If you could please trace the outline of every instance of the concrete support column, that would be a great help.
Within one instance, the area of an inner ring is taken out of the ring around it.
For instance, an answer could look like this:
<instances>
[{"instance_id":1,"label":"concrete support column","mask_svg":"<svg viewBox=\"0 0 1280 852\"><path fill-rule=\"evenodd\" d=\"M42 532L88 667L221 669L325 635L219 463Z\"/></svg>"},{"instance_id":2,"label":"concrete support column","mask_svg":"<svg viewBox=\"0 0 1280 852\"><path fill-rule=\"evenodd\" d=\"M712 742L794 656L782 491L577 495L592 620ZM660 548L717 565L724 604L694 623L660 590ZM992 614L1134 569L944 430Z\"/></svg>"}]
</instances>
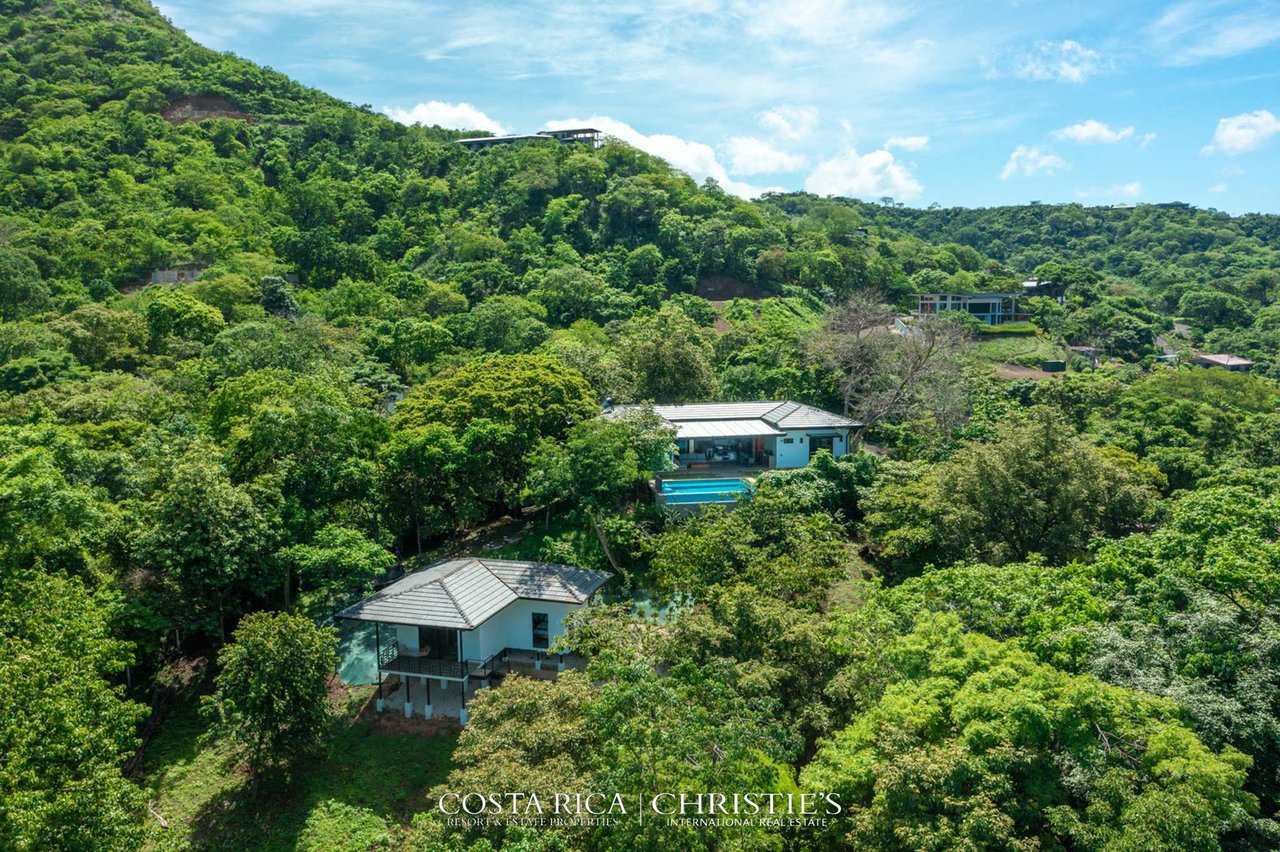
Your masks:
<instances>
[{"instance_id":1,"label":"concrete support column","mask_svg":"<svg viewBox=\"0 0 1280 852\"><path fill-rule=\"evenodd\" d=\"M433 706L430 691L430 679L424 677L423 679L426 693L426 697L424 707L424 718L431 719L433 715Z\"/></svg>"}]
</instances>

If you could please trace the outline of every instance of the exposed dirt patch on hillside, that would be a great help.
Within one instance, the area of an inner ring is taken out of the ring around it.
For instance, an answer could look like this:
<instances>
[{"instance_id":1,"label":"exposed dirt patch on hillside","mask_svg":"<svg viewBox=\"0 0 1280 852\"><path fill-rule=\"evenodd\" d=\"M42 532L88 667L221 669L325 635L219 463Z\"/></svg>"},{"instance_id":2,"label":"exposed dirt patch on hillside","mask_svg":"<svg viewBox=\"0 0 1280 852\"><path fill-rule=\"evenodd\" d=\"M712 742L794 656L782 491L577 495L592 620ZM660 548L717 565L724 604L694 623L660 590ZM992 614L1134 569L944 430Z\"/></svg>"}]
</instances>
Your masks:
<instances>
[{"instance_id":1,"label":"exposed dirt patch on hillside","mask_svg":"<svg viewBox=\"0 0 1280 852\"><path fill-rule=\"evenodd\" d=\"M1052 378L1058 374L1010 363L1005 363L997 366L996 373L999 378L1007 380L1024 379L1040 380Z\"/></svg>"},{"instance_id":2,"label":"exposed dirt patch on hillside","mask_svg":"<svg viewBox=\"0 0 1280 852\"><path fill-rule=\"evenodd\" d=\"M713 302L721 302L737 298L756 300L767 298L772 295L756 285L725 276L712 276L700 280L696 285L695 294Z\"/></svg>"},{"instance_id":3,"label":"exposed dirt patch on hillside","mask_svg":"<svg viewBox=\"0 0 1280 852\"><path fill-rule=\"evenodd\" d=\"M256 121L254 117L237 109L234 104L220 96L194 96L176 100L162 113L163 117L172 124L192 123L215 118L222 118L235 120Z\"/></svg>"}]
</instances>

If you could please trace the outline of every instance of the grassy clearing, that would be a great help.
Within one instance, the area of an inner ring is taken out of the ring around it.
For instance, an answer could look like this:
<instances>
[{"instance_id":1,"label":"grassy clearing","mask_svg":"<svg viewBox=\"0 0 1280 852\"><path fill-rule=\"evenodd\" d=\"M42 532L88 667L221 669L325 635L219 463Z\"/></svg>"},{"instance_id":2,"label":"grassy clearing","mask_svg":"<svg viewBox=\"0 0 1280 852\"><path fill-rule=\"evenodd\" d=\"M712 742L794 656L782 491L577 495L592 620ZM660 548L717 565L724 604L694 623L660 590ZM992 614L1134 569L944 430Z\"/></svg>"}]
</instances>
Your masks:
<instances>
[{"instance_id":1,"label":"grassy clearing","mask_svg":"<svg viewBox=\"0 0 1280 852\"><path fill-rule=\"evenodd\" d=\"M447 776L457 735L452 730L427 728L426 723L387 716L372 718L366 706L373 687L359 687L343 692L332 746L326 756L299 762L288 785L281 779L263 778L256 801L252 796L248 779L225 743L197 744L206 727L199 715L194 694L175 706L146 750L144 786L153 809L169 823L166 829L150 814L148 847L154 850L195 849L275 850L312 849L365 849L391 834L392 827L409 823L414 813L428 809L425 792Z\"/></svg>"},{"instance_id":2,"label":"grassy clearing","mask_svg":"<svg viewBox=\"0 0 1280 852\"><path fill-rule=\"evenodd\" d=\"M859 555L852 553L847 576L833 585L829 594L829 606L850 609L855 609L863 604L867 595L867 588L864 581L872 578L875 574L874 569Z\"/></svg>"},{"instance_id":3,"label":"grassy clearing","mask_svg":"<svg viewBox=\"0 0 1280 852\"><path fill-rule=\"evenodd\" d=\"M974 343L971 350L974 355L984 360L999 363L1014 363L1038 368L1043 360L1059 360L1065 356L1062 347L1047 338L1040 336L1025 336L981 340Z\"/></svg>"},{"instance_id":4,"label":"grassy clearing","mask_svg":"<svg viewBox=\"0 0 1280 852\"><path fill-rule=\"evenodd\" d=\"M1038 333L1039 329L1037 325L1028 321L1002 323L998 325L981 324L978 329L978 334L989 335L1009 336L1032 335Z\"/></svg>"}]
</instances>

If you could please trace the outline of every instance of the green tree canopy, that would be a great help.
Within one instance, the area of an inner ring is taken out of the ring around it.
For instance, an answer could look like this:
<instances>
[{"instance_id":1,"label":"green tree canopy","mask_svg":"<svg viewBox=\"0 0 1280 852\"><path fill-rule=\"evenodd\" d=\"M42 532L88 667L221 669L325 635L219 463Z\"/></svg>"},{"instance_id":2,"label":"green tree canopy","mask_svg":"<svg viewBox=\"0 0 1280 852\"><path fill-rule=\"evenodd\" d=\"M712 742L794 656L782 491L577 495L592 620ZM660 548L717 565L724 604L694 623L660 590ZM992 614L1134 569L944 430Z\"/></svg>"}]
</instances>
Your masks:
<instances>
[{"instance_id":1,"label":"green tree canopy","mask_svg":"<svg viewBox=\"0 0 1280 852\"><path fill-rule=\"evenodd\" d=\"M288 763L322 746L329 732L330 716L327 685L337 663L335 630L318 627L305 616L280 613L257 612L244 617L232 636L232 641L219 652L215 694L205 697L201 711L214 721L215 729L227 735L242 748L249 766L256 774L271 766Z\"/></svg>"},{"instance_id":2,"label":"green tree canopy","mask_svg":"<svg viewBox=\"0 0 1280 852\"><path fill-rule=\"evenodd\" d=\"M1044 666L1028 653L985 637L963 633L955 616L922 617L914 631L875 651L856 677L867 685L857 694L860 708L851 724L822 745L800 779L809 790L836 792L849 809L847 819L832 821L832 843L886 849L1071 847L1089 849L1219 849L1223 836L1247 826L1256 810L1256 800L1242 789L1250 759L1228 746L1216 755L1182 724L1172 703Z\"/></svg>"},{"instance_id":3,"label":"green tree canopy","mask_svg":"<svg viewBox=\"0 0 1280 852\"><path fill-rule=\"evenodd\" d=\"M1116 448L1097 448L1076 433L1060 415L1045 408L1033 408L1025 419L1000 424L992 443L972 443L932 469L890 464L866 504L866 529L881 558L901 569L917 569L928 563L943 564L967 558L999 563L1021 560L1036 552L1057 563L1081 554L1093 534L1118 535L1148 519L1164 477L1157 469Z\"/></svg>"},{"instance_id":4,"label":"green tree canopy","mask_svg":"<svg viewBox=\"0 0 1280 852\"><path fill-rule=\"evenodd\" d=\"M134 783L123 776L123 764L138 746L137 726L146 715L145 707L125 699L123 689L111 683L131 660L131 648L113 635L118 601L100 599L80 581L36 570L23 570L0 579L0 715L0 847L16 850L67 849L130 849L140 845L142 797Z\"/></svg>"}]
</instances>

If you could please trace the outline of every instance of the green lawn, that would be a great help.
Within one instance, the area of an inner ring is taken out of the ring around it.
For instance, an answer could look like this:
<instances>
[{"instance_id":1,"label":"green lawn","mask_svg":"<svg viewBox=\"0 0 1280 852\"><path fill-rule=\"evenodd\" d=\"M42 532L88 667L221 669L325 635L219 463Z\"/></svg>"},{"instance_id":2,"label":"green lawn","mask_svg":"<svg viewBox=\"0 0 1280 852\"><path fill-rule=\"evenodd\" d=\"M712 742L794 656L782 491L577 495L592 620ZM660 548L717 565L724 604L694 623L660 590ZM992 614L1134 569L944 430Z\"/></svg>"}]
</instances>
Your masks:
<instances>
[{"instance_id":1,"label":"green lawn","mask_svg":"<svg viewBox=\"0 0 1280 852\"><path fill-rule=\"evenodd\" d=\"M1061 360L1064 356L1063 348L1044 336L1012 336L1011 337L980 340L972 344L972 353L981 359L999 363L1015 363L1030 367L1039 368L1041 360Z\"/></svg>"},{"instance_id":2,"label":"green lawn","mask_svg":"<svg viewBox=\"0 0 1280 852\"><path fill-rule=\"evenodd\" d=\"M1002 323L997 325L980 324L977 332L982 335L1004 336L1035 335L1039 330L1037 325L1028 321Z\"/></svg>"},{"instance_id":3,"label":"green lawn","mask_svg":"<svg viewBox=\"0 0 1280 852\"><path fill-rule=\"evenodd\" d=\"M300 848L334 850L366 849L397 824L407 824L415 813L429 808L424 794L430 787L445 780L457 734L417 732L404 718L369 722L356 718L355 710L367 700L373 687L352 688L327 756L300 762L290 784L265 779L254 801L247 778L222 743L196 744L205 727L193 698L175 706L146 750L144 784L151 806L170 824L167 829L148 813L149 847L156 850L189 849L286 850Z\"/></svg>"}]
</instances>

